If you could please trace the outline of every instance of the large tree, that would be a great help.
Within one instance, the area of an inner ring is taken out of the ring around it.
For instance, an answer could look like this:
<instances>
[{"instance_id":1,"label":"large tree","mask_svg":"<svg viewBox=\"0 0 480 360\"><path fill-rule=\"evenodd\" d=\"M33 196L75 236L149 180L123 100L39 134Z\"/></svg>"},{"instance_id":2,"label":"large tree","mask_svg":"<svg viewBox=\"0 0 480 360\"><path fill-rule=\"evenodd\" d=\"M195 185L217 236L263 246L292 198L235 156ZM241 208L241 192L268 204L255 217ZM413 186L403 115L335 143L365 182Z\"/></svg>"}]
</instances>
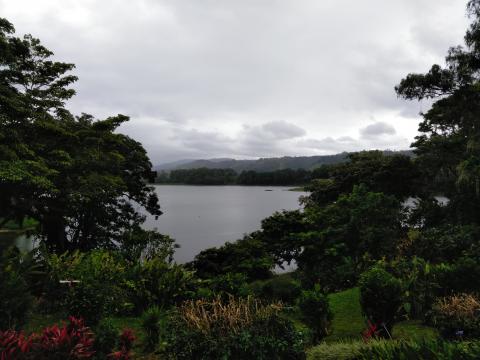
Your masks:
<instances>
[{"instance_id":1,"label":"large tree","mask_svg":"<svg viewBox=\"0 0 480 360\"><path fill-rule=\"evenodd\" d=\"M125 238L125 233L135 229L139 231L143 218L134 207L139 205L156 217L161 214L156 193L145 182L152 177L151 164L142 145L129 137L115 132L119 125L128 120L127 116L119 115L96 121L91 115L74 116L65 107L65 103L76 93L69 87L78 79L69 73L75 65L51 60L53 53L41 45L40 41L29 35L20 38L15 36L13 26L6 19L0 19L0 215L1 221L20 220L26 216L39 220L39 235L53 250L62 251L72 248L88 249L99 246L110 246Z\"/></svg>"},{"instance_id":2,"label":"large tree","mask_svg":"<svg viewBox=\"0 0 480 360\"><path fill-rule=\"evenodd\" d=\"M446 66L435 65L425 74L409 74L396 88L398 95L406 99L435 99L432 108L423 115L423 120L418 128L421 134L412 145L416 150L421 168L425 171L428 182L434 192L441 192L451 199L449 206L451 210L449 217L452 221L465 222L480 222L480 151L480 0L470 0L467 5L468 13L472 20L471 24L465 36L465 46L451 47L446 58Z\"/></svg>"}]
</instances>

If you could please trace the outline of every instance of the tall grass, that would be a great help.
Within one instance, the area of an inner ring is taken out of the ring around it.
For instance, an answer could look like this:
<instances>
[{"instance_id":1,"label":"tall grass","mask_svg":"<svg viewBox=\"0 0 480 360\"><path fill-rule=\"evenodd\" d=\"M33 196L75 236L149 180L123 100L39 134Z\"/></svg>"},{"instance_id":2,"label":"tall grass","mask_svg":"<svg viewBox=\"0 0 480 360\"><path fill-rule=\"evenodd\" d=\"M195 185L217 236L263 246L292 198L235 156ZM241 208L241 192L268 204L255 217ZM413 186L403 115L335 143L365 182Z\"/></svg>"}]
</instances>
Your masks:
<instances>
[{"instance_id":1,"label":"tall grass","mask_svg":"<svg viewBox=\"0 0 480 360\"><path fill-rule=\"evenodd\" d=\"M230 297L227 301L223 301L219 298L212 300L192 300L184 302L179 311L181 317L188 327L196 329L205 334L210 334L214 328L217 334L221 335L225 335L239 332L243 329L251 325L256 319L268 317L279 312L283 306L280 302L272 304L265 305L260 301L251 297L245 299Z\"/></svg>"}]
</instances>

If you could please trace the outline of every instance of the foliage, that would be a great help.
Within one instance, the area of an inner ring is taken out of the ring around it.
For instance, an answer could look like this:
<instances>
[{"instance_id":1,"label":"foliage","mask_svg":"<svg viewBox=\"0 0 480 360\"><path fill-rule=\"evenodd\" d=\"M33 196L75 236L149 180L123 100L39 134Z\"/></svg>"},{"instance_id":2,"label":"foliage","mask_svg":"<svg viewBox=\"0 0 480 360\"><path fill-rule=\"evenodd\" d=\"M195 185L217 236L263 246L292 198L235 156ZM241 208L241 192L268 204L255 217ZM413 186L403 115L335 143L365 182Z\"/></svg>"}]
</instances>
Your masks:
<instances>
[{"instance_id":1,"label":"foliage","mask_svg":"<svg viewBox=\"0 0 480 360\"><path fill-rule=\"evenodd\" d=\"M462 258L453 263L446 263L432 264L421 258L414 257L410 259L406 258L401 258L393 261L385 265L386 269L402 281L403 293L403 297L402 312L408 317L420 319L429 322L430 320L432 307L437 298L448 296L452 294L466 292L476 292L480 287L479 279L480 273L480 267L474 259L468 258Z\"/></svg>"},{"instance_id":2,"label":"foliage","mask_svg":"<svg viewBox=\"0 0 480 360\"><path fill-rule=\"evenodd\" d=\"M355 284L359 274L373 264L376 260L393 257L398 241L403 234L402 221L402 208L399 200L392 196L387 196L382 193L369 192L364 185L354 187L352 193L340 196L337 201L324 207L310 207L305 210L307 223L309 227L308 231L298 234L303 245L303 252L297 257L297 263L303 274L303 281L306 286L311 286L318 281L326 290L338 290L351 287Z\"/></svg>"},{"instance_id":3,"label":"foliage","mask_svg":"<svg viewBox=\"0 0 480 360\"><path fill-rule=\"evenodd\" d=\"M201 251L188 266L193 270L199 278L206 279L229 273L245 274L249 281L268 278L272 275L271 270L274 265L273 259L266 251L261 241L253 234L233 243L226 242L223 246L216 248L212 248Z\"/></svg>"},{"instance_id":4,"label":"foliage","mask_svg":"<svg viewBox=\"0 0 480 360\"><path fill-rule=\"evenodd\" d=\"M409 156L397 154L388 157L380 151L361 151L363 152L353 153L348 155L348 162L326 166L322 170L321 177L313 181L307 188L310 193L309 197L304 198L304 203L308 206L323 206L334 201L342 194L352 193L354 186L362 184L371 192L383 193L387 195L392 195L401 200L405 199L416 194L419 172Z\"/></svg>"},{"instance_id":5,"label":"foliage","mask_svg":"<svg viewBox=\"0 0 480 360\"><path fill-rule=\"evenodd\" d=\"M401 255L409 257L416 256L424 259L432 263L454 262L461 257L471 257L480 255L480 248L477 240L480 236L480 227L473 225L442 225L440 226L430 227L420 230L411 230L409 236L409 243L405 245L402 249Z\"/></svg>"},{"instance_id":6,"label":"foliage","mask_svg":"<svg viewBox=\"0 0 480 360\"><path fill-rule=\"evenodd\" d=\"M451 339L466 338L480 338L480 300L475 296L468 294L460 294L438 299L433 308L433 323L440 331L443 337Z\"/></svg>"},{"instance_id":7,"label":"foliage","mask_svg":"<svg viewBox=\"0 0 480 360\"><path fill-rule=\"evenodd\" d=\"M52 254L43 254L42 259L48 275L45 284L45 297L53 304L52 308L61 309L65 307L71 314L81 315L87 322L92 324L105 315L111 316L117 314L128 315L132 313L140 313L152 305L168 307L180 302L194 295L197 283L192 274L179 265L167 263L164 259L157 257L134 262L124 259L121 252L101 250L95 250L87 253L76 252L62 255ZM62 280L72 280L79 281L71 286L58 283Z\"/></svg>"},{"instance_id":8,"label":"foliage","mask_svg":"<svg viewBox=\"0 0 480 360\"><path fill-rule=\"evenodd\" d=\"M304 321L312 331L315 343L317 342L326 336L333 316L329 306L329 302L327 296L323 293L318 285L311 290L303 290L298 302L298 305Z\"/></svg>"},{"instance_id":9,"label":"foliage","mask_svg":"<svg viewBox=\"0 0 480 360\"><path fill-rule=\"evenodd\" d=\"M205 359L218 358L241 359L249 358L262 359L303 359L304 355L302 341L292 324L278 315L280 305L262 305L257 301L250 298L246 299L238 299L230 298L227 302L223 302L219 299L209 302L200 300L187 302L180 308L178 313L170 320L169 332L166 339L167 343L165 354L168 358L185 359Z\"/></svg>"},{"instance_id":10,"label":"foliage","mask_svg":"<svg viewBox=\"0 0 480 360\"><path fill-rule=\"evenodd\" d=\"M363 314L371 321L378 326L385 326L390 334L382 334L386 337L391 334L398 310L402 302L402 289L401 282L382 268L378 267L374 267L362 274L359 282L360 292L360 302Z\"/></svg>"},{"instance_id":11,"label":"foliage","mask_svg":"<svg viewBox=\"0 0 480 360\"><path fill-rule=\"evenodd\" d=\"M446 221L460 224L479 223L480 203L478 199L480 195L480 165L479 148L480 134L478 126L479 100L480 96L478 51L480 43L480 13L478 0L470 0L467 7L472 21L465 37L465 46L451 47L446 57L446 64L444 68L436 64L425 74L409 74L396 88L398 95L408 100L435 99L431 108L423 115L423 120L419 126L420 134L412 145L417 155L417 162L424 173L425 185L432 191L443 194L450 199Z\"/></svg>"},{"instance_id":12,"label":"foliage","mask_svg":"<svg viewBox=\"0 0 480 360\"><path fill-rule=\"evenodd\" d=\"M361 342L341 342L329 344L325 343L310 349L307 355L307 359L312 360L371 360L395 360L408 359L431 360L448 360L455 359L470 360L477 359L480 354L480 344L475 342L473 343L451 343L443 341L430 339L421 339L419 340L397 341L376 340L367 343Z\"/></svg>"},{"instance_id":13,"label":"foliage","mask_svg":"<svg viewBox=\"0 0 480 360\"><path fill-rule=\"evenodd\" d=\"M174 305L179 304L186 299L194 297L198 282L191 271L186 270L183 266L176 264L169 264L158 258L153 258L135 266L132 270L132 276L125 284L126 290L136 312L140 313L150 307L155 305L164 308L168 308Z\"/></svg>"},{"instance_id":14,"label":"foliage","mask_svg":"<svg viewBox=\"0 0 480 360\"><path fill-rule=\"evenodd\" d=\"M53 53L42 45L39 40L29 35L20 38L15 36L13 25L4 19L0 19L0 62L2 66L0 73L0 188L0 217L3 223L13 220L19 222L26 217L39 221L40 237L50 249L60 252L70 249L91 249L97 247L111 247L123 238L123 231L141 223L145 219L134 209L133 202L145 208L150 214L157 216L161 215L155 190L145 183L151 176L151 164L141 144L115 131L128 117L120 115L97 121L90 115L73 116L64 105L76 92L69 87L78 79L69 73L74 68L73 64L52 61Z\"/></svg>"},{"instance_id":15,"label":"foliage","mask_svg":"<svg viewBox=\"0 0 480 360\"><path fill-rule=\"evenodd\" d=\"M162 319L162 312L160 308L156 306L153 306L145 311L142 316L142 327L146 335L145 338L145 350L148 352L155 350L160 338L161 327L160 323Z\"/></svg>"},{"instance_id":16,"label":"foliage","mask_svg":"<svg viewBox=\"0 0 480 360\"><path fill-rule=\"evenodd\" d=\"M371 343L366 344L366 343L358 341L353 341L349 342L343 341L337 341L339 342L329 343L323 342L317 346L313 347L307 351L307 360L356 360L361 350L368 346L372 346Z\"/></svg>"},{"instance_id":17,"label":"foliage","mask_svg":"<svg viewBox=\"0 0 480 360\"><path fill-rule=\"evenodd\" d=\"M157 177L156 181L162 183L184 184L197 185L223 185L234 184L236 181L237 175L235 171L231 169L218 169L198 168L193 169L183 169L173 170L168 174L162 173L160 177Z\"/></svg>"},{"instance_id":18,"label":"foliage","mask_svg":"<svg viewBox=\"0 0 480 360\"><path fill-rule=\"evenodd\" d=\"M227 274L217 276L207 280L203 281L203 284L206 285L213 296L220 296L224 298L232 295L238 297L247 295L247 278L244 274L238 273L225 273Z\"/></svg>"},{"instance_id":19,"label":"foliage","mask_svg":"<svg viewBox=\"0 0 480 360\"><path fill-rule=\"evenodd\" d=\"M14 331L0 332L0 358L5 359L29 359L42 360L89 359L93 357L94 353L93 347L94 341L93 334L88 327L86 327L81 319L70 317L68 326L65 324L61 326L55 325L45 328L40 334L33 334L27 337L23 333Z\"/></svg>"},{"instance_id":20,"label":"foliage","mask_svg":"<svg viewBox=\"0 0 480 360\"><path fill-rule=\"evenodd\" d=\"M355 359L362 360L398 360L402 359L437 360L446 360L455 359L470 360L477 359L480 355L480 345L477 343L453 343L437 340L430 340L425 339L417 341L386 341L380 342L376 341L360 349Z\"/></svg>"},{"instance_id":21,"label":"foliage","mask_svg":"<svg viewBox=\"0 0 480 360\"><path fill-rule=\"evenodd\" d=\"M133 356L132 353L133 346L136 338L132 330L128 328L124 328L120 336L119 343L119 350L114 352L108 356L113 359L118 360L131 360Z\"/></svg>"},{"instance_id":22,"label":"foliage","mask_svg":"<svg viewBox=\"0 0 480 360\"><path fill-rule=\"evenodd\" d=\"M44 259L49 277L46 290L53 290L52 294L46 295L53 302L57 302L57 307L65 307L70 314L84 318L88 324L94 324L105 315L123 313L128 307L126 293L122 286L128 272L127 264L119 254L103 250L98 250L87 253L74 252L70 254L56 255L57 254L45 255ZM60 283L61 280L79 281L70 285Z\"/></svg>"},{"instance_id":23,"label":"foliage","mask_svg":"<svg viewBox=\"0 0 480 360\"><path fill-rule=\"evenodd\" d=\"M285 262L289 264L298 257L302 249L302 244L295 235L306 230L304 215L301 211L297 210L288 211L284 210L281 212L276 212L270 216L262 220L261 225L261 230L253 235L256 239L260 240L268 254L272 256L278 266L282 267Z\"/></svg>"},{"instance_id":24,"label":"foliage","mask_svg":"<svg viewBox=\"0 0 480 360\"><path fill-rule=\"evenodd\" d=\"M288 168L274 171L264 172L259 172L251 170L247 171L242 171L237 178L237 183L243 185L271 185L275 186L296 185L301 185L306 184L312 179L312 172L302 169L296 169L296 170Z\"/></svg>"},{"instance_id":25,"label":"foliage","mask_svg":"<svg viewBox=\"0 0 480 360\"><path fill-rule=\"evenodd\" d=\"M155 258L161 259L168 263L172 263L175 249L179 247L171 237L159 233L155 231L145 230L139 228L135 228L125 232L121 241L119 244L119 250L123 258L132 263L143 260L151 260Z\"/></svg>"},{"instance_id":26,"label":"foliage","mask_svg":"<svg viewBox=\"0 0 480 360\"><path fill-rule=\"evenodd\" d=\"M290 276L284 275L277 275L271 279L252 284L249 287L256 297L272 302L277 301L288 304L294 304L301 293L301 284Z\"/></svg>"},{"instance_id":27,"label":"foliage","mask_svg":"<svg viewBox=\"0 0 480 360\"><path fill-rule=\"evenodd\" d=\"M117 346L119 335L118 331L116 327L113 323L111 319L107 318L100 320L95 329L95 340L94 344L95 356L96 359L105 359L108 355L112 353Z\"/></svg>"},{"instance_id":28,"label":"foliage","mask_svg":"<svg viewBox=\"0 0 480 360\"><path fill-rule=\"evenodd\" d=\"M12 329L17 328L24 324L32 304L32 297L29 290L29 285L26 280L27 272L22 263L22 257L16 248L11 248L0 255L0 287L1 291L0 302L0 330Z\"/></svg>"}]
</instances>

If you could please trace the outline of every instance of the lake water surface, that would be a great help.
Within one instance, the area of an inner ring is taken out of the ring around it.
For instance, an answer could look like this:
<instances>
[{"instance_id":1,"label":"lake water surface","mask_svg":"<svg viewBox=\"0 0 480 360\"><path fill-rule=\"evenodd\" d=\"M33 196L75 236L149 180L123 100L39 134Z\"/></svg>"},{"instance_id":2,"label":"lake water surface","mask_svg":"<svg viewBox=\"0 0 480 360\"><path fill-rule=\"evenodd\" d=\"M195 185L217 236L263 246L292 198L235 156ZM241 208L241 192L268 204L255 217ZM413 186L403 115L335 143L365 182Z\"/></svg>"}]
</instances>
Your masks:
<instances>
[{"instance_id":1,"label":"lake water surface","mask_svg":"<svg viewBox=\"0 0 480 360\"><path fill-rule=\"evenodd\" d=\"M181 248L176 251L175 259L181 263L189 261L202 250L210 247L223 245L226 241L234 241L240 238L245 234L260 229L261 221L276 211L300 209L298 198L306 193L290 191L285 187L243 186L197 186L157 185L156 188L164 214L155 221L153 217L148 217L144 227L151 229L156 228L159 232L167 234L176 239Z\"/></svg>"},{"instance_id":2,"label":"lake water surface","mask_svg":"<svg viewBox=\"0 0 480 360\"><path fill-rule=\"evenodd\" d=\"M161 209L165 213L156 220L150 215L144 225L146 229L155 229L174 238L181 247L176 250L175 260L180 263L191 261L200 251L213 246L219 246L228 241L234 241L243 237L243 235L259 229L261 224L261 220L271 215L276 211L296 209L300 208L298 200L301 195L306 195L302 192L290 191L285 187L239 186L193 186L171 185L156 185L155 187L160 201ZM31 248L31 239L23 235L13 235L0 234L0 240L3 244L14 243L26 250Z\"/></svg>"}]
</instances>

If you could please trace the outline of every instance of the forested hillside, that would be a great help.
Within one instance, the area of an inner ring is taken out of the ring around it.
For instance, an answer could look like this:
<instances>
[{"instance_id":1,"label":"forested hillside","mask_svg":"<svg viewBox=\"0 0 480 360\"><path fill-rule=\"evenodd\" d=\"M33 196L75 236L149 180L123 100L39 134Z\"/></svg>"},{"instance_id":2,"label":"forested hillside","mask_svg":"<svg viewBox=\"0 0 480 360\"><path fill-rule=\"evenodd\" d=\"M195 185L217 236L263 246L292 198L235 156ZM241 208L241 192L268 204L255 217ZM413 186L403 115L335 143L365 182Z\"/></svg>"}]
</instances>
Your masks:
<instances>
[{"instance_id":1,"label":"forested hillside","mask_svg":"<svg viewBox=\"0 0 480 360\"><path fill-rule=\"evenodd\" d=\"M263 158L255 160L216 159L186 160L154 166L156 171L166 171L178 169L196 169L200 168L219 169L231 169L239 173L243 171L270 172L278 170L290 169L294 170L299 169L311 170L322 165L336 164L347 160L348 152L333 155L313 156L286 157L274 158ZM387 155L396 154L413 155L412 151L407 150L403 151L387 151L382 152Z\"/></svg>"}]
</instances>

